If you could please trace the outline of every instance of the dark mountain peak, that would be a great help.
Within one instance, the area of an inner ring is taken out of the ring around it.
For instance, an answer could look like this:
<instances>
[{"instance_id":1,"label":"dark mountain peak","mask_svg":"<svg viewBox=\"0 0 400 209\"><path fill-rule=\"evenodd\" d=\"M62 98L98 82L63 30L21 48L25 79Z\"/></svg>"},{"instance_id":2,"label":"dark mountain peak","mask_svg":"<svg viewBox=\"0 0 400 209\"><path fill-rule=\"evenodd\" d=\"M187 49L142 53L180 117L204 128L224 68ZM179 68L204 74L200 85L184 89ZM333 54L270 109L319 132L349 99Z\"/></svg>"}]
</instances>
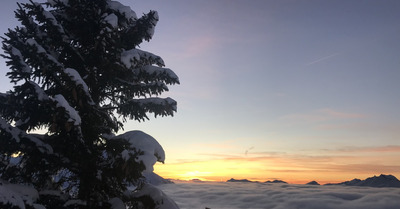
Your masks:
<instances>
[{"instance_id":1,"label":"dark mountain peak","mask_svg":"<svg viewBox=\"0 0 400 209\"><path fill-rule=\"evenodd\" d=\"M232 178L226 181L229 182L252 182L252 181L245 179L236 179Z\"/></svg>"},{"instance_id":2,"label":"dark mountain peak","mask_svg":"<svg viewBox=\"0 0 400 209\"><path fill-rule=\"evenodd\" d=\"M287 184L287 182L280 180L274 180L272 181L267 181L264 183L283 183Z\"/></svg>"},{"instance_id":3,"label":"dark mountain peak","mask_svg":"<svg viewBox=\"0 0 400 209\"><path fill-rule=\"evenodd\" d=\"M400 182L395 176L391 175L387 175L381 174L380 176L376 176L368 178L362 181L360 186L364 186L383 187L400 187Z\"/></svg>"},{"instance_id":4,"label":"dark mountain peak","mask_svg":"<svg viewBox=\"0 0 400 209\"><path fill-rule=\"evenodd\" d=\"M354 178L356 179L354 179L350 181L346 181L338 184L345 185L350 185L350 186L359 184L363 181L360 179Z\"/></svg>"},{"instance_id":5,"label":"dark mountain peak","mask_svg":"<svg viewBox=\"0 0 400 209\"><path fill-rule=\"evenodd\" d=\"M395 176L388 174L390 175L381 174L378 178L390 179L395 181L399 181Z\"/></svg>"},{"instance_id":6,"label":"dark mountain peak","mask_svg":"<svg viewBox=\"0 0 400 209\"><path fill-rule=\"evenodd\" d=\"M350 180L352 181L347 181L335 184L326 184L329 185L338 185L355 186L359 186L378 187L400 187L400 181L394 176L393 175L389 175L381 174L380 176L376 176L370 177L364 180L356 179Z\"/></svg>"},{"instance_id":7,"label":"dark mountain peak","mask_svg":"<svg viewBox=\"0 0 400 209\"><path fill-rule=\"evenodd\" d=\"M316 181L311 181L312 182L309 182L305 185L321 185Z\"/></svg>"}]
</instances>

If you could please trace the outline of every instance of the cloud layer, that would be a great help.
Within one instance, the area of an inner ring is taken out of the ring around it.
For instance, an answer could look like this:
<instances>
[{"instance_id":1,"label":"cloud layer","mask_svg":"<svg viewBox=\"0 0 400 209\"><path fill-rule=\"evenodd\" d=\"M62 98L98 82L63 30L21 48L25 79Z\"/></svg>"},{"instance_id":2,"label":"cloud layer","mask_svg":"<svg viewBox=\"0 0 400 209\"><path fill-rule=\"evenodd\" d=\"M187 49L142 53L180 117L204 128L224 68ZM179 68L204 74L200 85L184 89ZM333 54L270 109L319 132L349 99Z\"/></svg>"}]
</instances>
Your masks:
<instances>
[{"instance_id":1,"label":"cloud layer","mask_svg":"<svg viewBox=\"0 0 400 209\"><path fill-rule=\"evenodd\" d=\"M297 185L291 184L273 184L251 183L201 182L176 182L176 184L161 185L161 189L179 205L181 209L202 209L207 207L213 209L297 209L379 209L397 209L400 204L400 188L380 188L358 187L334 186Z\"/></svg>"}]
</instances>

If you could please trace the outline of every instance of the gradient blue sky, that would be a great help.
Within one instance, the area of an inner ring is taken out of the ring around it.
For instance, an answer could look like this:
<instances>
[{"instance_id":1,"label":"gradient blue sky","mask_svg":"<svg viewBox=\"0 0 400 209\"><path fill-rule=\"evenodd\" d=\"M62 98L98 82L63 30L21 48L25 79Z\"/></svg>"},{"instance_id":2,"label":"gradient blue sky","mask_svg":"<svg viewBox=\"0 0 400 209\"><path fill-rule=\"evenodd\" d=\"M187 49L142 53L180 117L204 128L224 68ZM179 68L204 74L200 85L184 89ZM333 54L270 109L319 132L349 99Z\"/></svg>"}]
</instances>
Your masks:
<instances>
[{"instance_id":1,"label":"gradient blue sky","mask_svg":"<svg viewBox=\"0 0 400 209\"><path fill-rule=\"evenodd\" d=\"M181 85L171 87L167 95L178 101L178 112L174 117L153 119L144 123L126 122L125 130L137 129L142 130L155 137L163 146L167 154L166 164L155 167L166 177L177 178L223 179L230 177L259 179L282 178L299 174L290 180L308 179L338 180L334 178L364 177L384 173L391 173L400 176L400 83L400 0L263 0L204 0L198 1L176 0L157 0L135 1L121 0L120 2L130 6L139 15L150 10L158 10L160 18L152 41L142 45L142 49L160 55L168 66L180 76ZM12 12L16 7L15 1L7 0L1 2L0 34L16 24ZM7 79L2 76L0 89L2 93L11 88ZM3 75L7 70L2 59L0 65ZM216 167L207 168L211 164Z\"/></svg>"}]
</instances>

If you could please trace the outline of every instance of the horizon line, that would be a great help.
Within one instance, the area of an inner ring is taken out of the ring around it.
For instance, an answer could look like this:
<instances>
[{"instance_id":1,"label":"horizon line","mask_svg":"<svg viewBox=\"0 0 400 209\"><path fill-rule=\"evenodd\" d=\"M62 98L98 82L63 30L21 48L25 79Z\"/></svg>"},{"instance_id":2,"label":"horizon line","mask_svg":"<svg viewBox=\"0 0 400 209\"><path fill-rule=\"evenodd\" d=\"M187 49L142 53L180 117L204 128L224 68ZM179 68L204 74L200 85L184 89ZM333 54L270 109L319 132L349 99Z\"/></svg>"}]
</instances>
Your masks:
<instances>
[{"instance_id":1,"label":"horizon line","mask_svg":"<svg viewBox=\"0 0 400 209\"><path fill-rule=\"evenodd\" d=\"M230 177L232 178L227 178L227 180L222 180L222 177L220 180L216 180L204 178L183 179L175 178L164 178L171 181L196 182L229 182L229 180L231 180L244 181L243 183L246 183L245 181L247 181L247 183L280 183L295 184L300 184L302 185L307 184L314 181L320 184L320 185L335 184L341 183L357 179L361 180L365 180L369 178L378 177L383 175L386 176L392 176L398 179L395 175L391 174L384 174L380 173L382 174L367 177L364 179L359 178L355 177L351 179L345 180L335 180L331 181L327 180L298 180L286 181L282 179L276 178L267 178L267 180L259 180L250 178L250 179L245 178L237 179ZM283 181L281 182L273 182L271 181L276 181L274 180ZM233 183L241 183L239 182L230 182ZM270 181L272 182L267 182Z\"/></svg>"}]
</instances>

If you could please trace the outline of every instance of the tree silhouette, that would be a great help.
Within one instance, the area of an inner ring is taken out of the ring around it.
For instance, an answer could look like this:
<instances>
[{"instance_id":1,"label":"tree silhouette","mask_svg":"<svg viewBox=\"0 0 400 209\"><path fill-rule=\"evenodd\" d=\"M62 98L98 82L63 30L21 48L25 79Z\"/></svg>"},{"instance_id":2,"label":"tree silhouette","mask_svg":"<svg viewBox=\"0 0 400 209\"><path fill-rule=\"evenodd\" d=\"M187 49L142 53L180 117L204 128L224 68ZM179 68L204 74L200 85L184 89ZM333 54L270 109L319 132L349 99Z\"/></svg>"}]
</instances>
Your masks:
<instances>
[{"instance_id":1,"label":"tree silhouette","mask_svg":"<svg viewBox=\"0 0 400 209\"><path fill-rule=\"evenodd\" d=\"M19 4L15 14L22 26L8 31L3 39L3 48L10 70L7 74L14 86L12 90L0 94L0 178L11 184L16 184L33 186L40 194L40 198L34 203L24 202L29 208L34 204L40 204L47 208L116 208L119 203L132 208L145 208L161 204L144 191L148 186L143 183L142 172L151 170L155 160L164 161L164 152L157 142L147 134L137 131L115 136L127 119L141 121L148 119L148 113L158 116L172 116L176 109L176 101L170 98L162 98L156 97L169 90L167 85L179 84L179 80L173 71L164 67L164 61L157 55L138 49L143 40L149 41L152 37L158 18L157 12L151 11L139 18L130 8L116 1L106 0L48 0L48 3L34 3ZM33 133L40 129L46 133L42 134Z\"/></svg>"}]
</instances>

